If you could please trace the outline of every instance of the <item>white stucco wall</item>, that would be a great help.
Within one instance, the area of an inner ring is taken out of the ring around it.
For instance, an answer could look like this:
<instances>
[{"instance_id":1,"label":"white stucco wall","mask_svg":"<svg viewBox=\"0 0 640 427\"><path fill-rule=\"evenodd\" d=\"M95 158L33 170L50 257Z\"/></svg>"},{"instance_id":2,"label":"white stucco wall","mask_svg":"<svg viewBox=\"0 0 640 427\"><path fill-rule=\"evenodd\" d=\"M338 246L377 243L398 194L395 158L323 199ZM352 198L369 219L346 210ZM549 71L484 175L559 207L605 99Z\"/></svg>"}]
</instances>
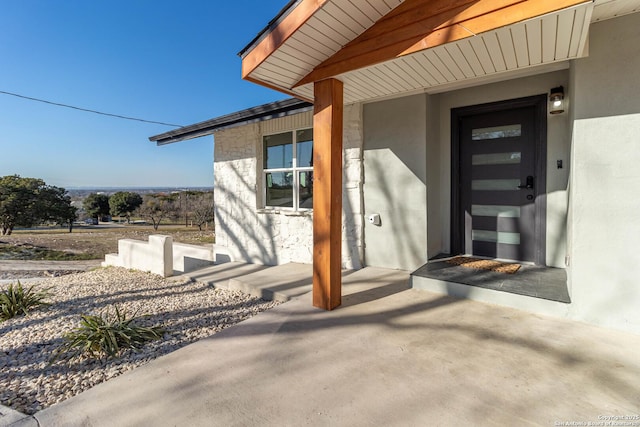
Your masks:
<instances>
[{"instance_id":1,"label":"white stucco wall","mask_svg":"<svg viewBox=\"0 0 640 427\"><path fill-rule=\"evenodd\" d=\"M364 105L364 199L365 217L374 214L380 214L382 224L376 225L365 222L364 236L365 244L365 265L410 270L415 270L427 261L427 173L426 169L427 111L428 95L422 94L368 104Z\"/></svg>"},{"instance_id":2,"label":"white stucco wall","mask_svg":"<svg viewBox=\"0 0 640 427\"><path fill-rule=\"evenodd\" d=\"M570 185L570 259L569 276L573 303L571 307L572 317L609 327L640 333L640 256L638 250L640 239L640 84L636 78L640 65L640 13L592 24L590 35L590 57L575 61L572 66L572 82L571 113L574 117L572 148L573 161Z\"/></svg>"},{"instance_id":3,"label":"white stucco wall","mask_svg":"<svg viewBox=\"0 0 640 427\"><path fill-rule=\"evenodd\" d=\"M262 135L313 127L312 112L292 116L224 130L214 134L214 172L216 227L216 244L227 248L235 261L274 265L290 262L311 263L313 246L312 227L313 215L311 211L267 210L262 207ZM361 106L355 105L345 107L344 118L343 228L342 263L344 268L355 269L362 267L362 200L361 196L362 180L362 133Z\"/></svg>"},{"instance_id":4,"label":"white stucco wall","mask_svg":"<svg viewBox=\"0 0 640 427\"><path fill-rule=\"evenodd\" d=\"M106 254L105 261L101 263L103 267L114 266L137 270L146 271L166 277L172 276L174 269L173 242L171 236L159 235L149 235L148 241L144 241L132 239L118 239L118 254ZM184 266L183 264L178 267L182 267L184 272Z\"/></svg>"}]
</instances>

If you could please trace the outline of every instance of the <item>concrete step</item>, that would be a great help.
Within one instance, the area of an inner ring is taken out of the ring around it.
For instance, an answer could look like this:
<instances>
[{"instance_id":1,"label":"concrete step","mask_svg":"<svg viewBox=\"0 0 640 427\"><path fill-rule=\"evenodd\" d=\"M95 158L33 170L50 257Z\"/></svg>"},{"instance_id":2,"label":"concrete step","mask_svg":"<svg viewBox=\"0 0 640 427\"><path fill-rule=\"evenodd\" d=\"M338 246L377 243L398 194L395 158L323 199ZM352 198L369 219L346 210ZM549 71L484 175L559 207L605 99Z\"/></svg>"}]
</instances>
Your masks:
<instances>
[{"instance_id":1,"label":"concrete step","mask_svg":"<svg viewBox=\"0 0 640 427\"><path fill-rule=\"evenodd\" d=\"M177 277L185 277L223 289L236 290L268 300L274 300L284 302L311 292L313 268L311 264L290 263L276 266L267 266L234 262L230 262L213 266ZM358 271L346 270L342 272L342 281L343 305L361 303L366 300L382 298L409 288L409 273L405 271L367 267Z\"/></svg>"},{"instance_id":2,"label":"concrete step","mask_svg":"<svg viewBox=\"0 0 640 427\"><path fill-rule=\"evenodd\" d=\"M229 289L229 281L231 279L247 275L268 268L267 266L255 264L250 264L239 262L225 262L227 263L212 265L214 266L207 267L178 276L173 277L179 279L186 277L192 280L212 285L217 288L225 289Z\"/></svg>"},{"instance_id":3,"label":"concrete step","mask_svg":"<svg viewBox=\"0 0 640 427\"><path fill-rule=\"evenodd\" d=\"M296 297L312 291L312 265L308 264L292 263L280 265L271 267L246 275L233 278L229 280L229 289L241 291L267 300L272 300L284 302Z\"/></svg>"},{"instance_id":4,"label":"concrete step","mask_svg":"<svg viewBox=\"0 0 640 427\"><path fill-rule=\"evenodd\" d=\"M436 278L424 277L416 275L412 275L410 281L411 288L462 298L509 307L530 312L559 317L566 317L568 313L570 305L565 303L539 298L475 286L468 285Z\"/></svg>"}]
</instances>

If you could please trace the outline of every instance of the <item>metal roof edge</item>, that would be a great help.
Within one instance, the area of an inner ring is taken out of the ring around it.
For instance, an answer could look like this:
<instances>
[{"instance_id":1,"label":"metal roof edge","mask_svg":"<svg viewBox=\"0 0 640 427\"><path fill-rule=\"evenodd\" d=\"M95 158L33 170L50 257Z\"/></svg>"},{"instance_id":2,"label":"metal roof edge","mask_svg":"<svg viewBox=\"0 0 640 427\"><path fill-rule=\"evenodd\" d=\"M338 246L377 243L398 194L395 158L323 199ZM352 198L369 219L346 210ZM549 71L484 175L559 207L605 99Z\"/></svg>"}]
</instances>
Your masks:
<instances>
[{"instance_id":1,"label":"metal roof edge","mask_svg":"<svg viewBox=\"0 0 640 427\"><path fill-rule=\"evenodd\" d=\"M237 55L243 58L248 51L252 50L255 46L275 28L276 28L297 5L303 1L301 0L291 0L288 4L284 6L282 10L268 23L266 27L261 30Z\"/></svg>"},{"instance_id":2,"label":"metal roof edge","mask_svg":"<svg viewBox=\"0 0 640 427\"><path fill-rule=\"evenodd\" d=\"M163 145L213 134L214 132L225 129L291 115L311 110L314 105L310 103L296 98L291 98L257 106L187 126L167 132L149 137L150 141L155 142L159 145Z\"/></svg>"}]
</instances>

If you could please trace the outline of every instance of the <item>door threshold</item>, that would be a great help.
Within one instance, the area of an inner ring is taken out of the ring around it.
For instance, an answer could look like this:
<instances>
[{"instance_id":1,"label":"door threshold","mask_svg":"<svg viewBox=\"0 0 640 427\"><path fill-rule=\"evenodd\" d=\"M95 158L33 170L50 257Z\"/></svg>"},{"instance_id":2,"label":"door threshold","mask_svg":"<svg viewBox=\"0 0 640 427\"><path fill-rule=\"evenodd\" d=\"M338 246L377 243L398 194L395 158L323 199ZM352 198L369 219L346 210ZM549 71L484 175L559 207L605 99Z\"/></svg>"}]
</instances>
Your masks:
<instances>
[{"instance_id":1,"label":"door threshold","mask_svg":"<svg viewBox=\"0 0 640 427\"><path fill-rule=\"evenodd\" d=\"M517 272L512 274L470 268L445 262L451 255L442 254L435 257L412 273L412 276L422 277L499 291L570 304L571 302L567 286L567 275L565 269L523 264Z\"/></svg>"}]
</instances>

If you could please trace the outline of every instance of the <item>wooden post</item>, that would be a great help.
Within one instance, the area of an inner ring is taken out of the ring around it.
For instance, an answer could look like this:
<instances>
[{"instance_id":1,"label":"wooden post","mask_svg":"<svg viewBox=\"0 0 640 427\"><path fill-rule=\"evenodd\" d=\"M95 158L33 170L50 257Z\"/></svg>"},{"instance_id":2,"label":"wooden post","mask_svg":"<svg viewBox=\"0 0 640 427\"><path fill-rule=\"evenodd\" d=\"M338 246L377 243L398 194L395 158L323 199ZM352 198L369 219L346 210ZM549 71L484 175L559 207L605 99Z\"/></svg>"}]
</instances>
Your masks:
<instances>
[{"instance_id":1,"label":"wooden post","mask_svg":"<svg viewBox=\"0 0 640 427\"><path fill-rule=\"evenodd\" d=\"M327 79L314 83L314 124L313 165L314 169L313 184L313 306L327 310L331 310L341 305L341 279L342 179L343 90L343 83L335 79Z\"/></svg>"}]
</instances>

